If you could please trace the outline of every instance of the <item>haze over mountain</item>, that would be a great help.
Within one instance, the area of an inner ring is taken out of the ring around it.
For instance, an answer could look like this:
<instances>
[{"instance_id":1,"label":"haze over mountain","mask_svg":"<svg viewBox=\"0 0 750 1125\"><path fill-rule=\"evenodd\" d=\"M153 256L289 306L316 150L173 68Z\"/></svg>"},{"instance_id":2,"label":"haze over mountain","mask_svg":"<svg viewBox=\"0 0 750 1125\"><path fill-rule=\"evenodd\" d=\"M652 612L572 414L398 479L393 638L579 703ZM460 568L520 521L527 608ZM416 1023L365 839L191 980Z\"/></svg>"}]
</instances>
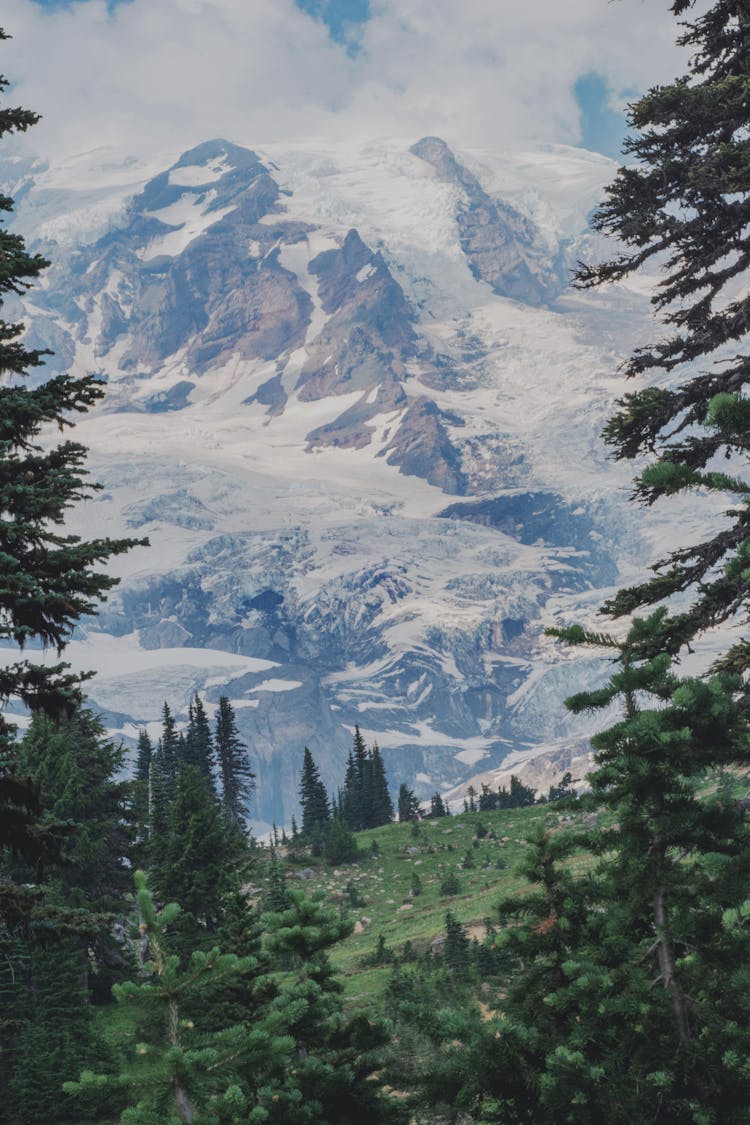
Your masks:
<instances>
[{"instance_id":1,"label":"haze over mountain","mask_svg":"<svg viewBox=\"0 0 750 1125\"><path fill-rule=\"evenodd\" d=\"M289 823L303 747L310 746L328 784L339 781L355 723L383 749L391 783L406 780L425 796L532 756L546 755L558 772L582 753L587 726L565 714L562 699L602 673L599 660L562 651L541 635L551 621L591 620L607 592L676 534L628 508L627 487L633 469L609 463L598 434L621 388L615 368L634 341L650 331L647 282L592 296L570 289L575 260L601 253L587 218L615 166L604 157L556 145L499 158L480 151L454 152L436 136L407 141L266 146L257 153L221 140L206 141L167 168L145 168L97 151L47 170L17 159L8 186L18 202L17 226L48 253L54 264L20 310L34 343L54 349L51 370L100 371L109 384L103 406L77 426L102 492L71 518L73 528L150 536L152 546L118 561L123 581L101 613L69 646L73 664L98 670L89 694L110 727L132 740L140 725L156 724L165 698L179 715L196 689L211 702L229 694L258 772L257 821Z\"/></svg>"}]
</instances>

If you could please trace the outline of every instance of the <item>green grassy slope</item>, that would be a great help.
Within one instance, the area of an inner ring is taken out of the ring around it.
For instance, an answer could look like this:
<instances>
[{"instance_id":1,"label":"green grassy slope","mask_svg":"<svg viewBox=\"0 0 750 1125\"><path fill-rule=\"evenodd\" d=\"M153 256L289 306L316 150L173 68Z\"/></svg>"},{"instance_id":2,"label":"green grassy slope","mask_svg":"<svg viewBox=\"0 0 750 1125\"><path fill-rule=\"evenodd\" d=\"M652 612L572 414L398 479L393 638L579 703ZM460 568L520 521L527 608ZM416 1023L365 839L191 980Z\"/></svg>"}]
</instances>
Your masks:
<instances>
[{"instance_id":1,"label":"green grassy slope","mask_svg":"<svg viewBox=\"0 0 750 1125\"><path fill-rule=\"evenodd\" d=\"M367 969L361 962L375 951L381 933L388 949L400 955L407 940L418 953L443 936L445 915L448 910L466 927L468 935L483 938L485 918L496 922L496 907L501 898L520 892L525 880L514 872L525 846L524 837L540 822L556 828L563 814L549 806L466 814L420 822L417 834L409 824L393 824L356 834L361 857L356 863L332 867L305 857L288 865L288 885L303 887L309 892L320 890L359 924L352 935L331 950L331 960L343 976L347 994L353 1002L380 992L391 970L387 967ZM457 877L460 888L457 894L443 894L440 885L450 871ZM365 904L352 906L346 888L352 885ZM423 888L418 896L410 894L415 871ZM488 834L479 840L476 829L481 824ZM474 866L464 867L467 854ZM377 854L372 854L373 841L377 846Z\"/></svg>"}]
</instances>

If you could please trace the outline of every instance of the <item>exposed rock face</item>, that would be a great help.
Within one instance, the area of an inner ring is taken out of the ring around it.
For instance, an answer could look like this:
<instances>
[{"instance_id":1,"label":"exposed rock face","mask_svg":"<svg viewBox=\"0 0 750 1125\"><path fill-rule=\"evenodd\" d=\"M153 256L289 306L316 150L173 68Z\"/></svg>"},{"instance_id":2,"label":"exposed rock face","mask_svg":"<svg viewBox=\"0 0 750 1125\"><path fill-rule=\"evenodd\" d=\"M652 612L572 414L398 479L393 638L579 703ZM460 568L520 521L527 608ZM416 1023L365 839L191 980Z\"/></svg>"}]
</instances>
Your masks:
<instances>
[{"instance_id":1,"label":"exposed rock face","mask_svg":"<svg viewBox=\"0 0 750 1125\"><path fill-rule=\"evenodd\" d=\"M532 222L502 200L493 199L485 192L476 176L458 162L446 143L437 137L425 137L410 148L412 153L433 166L439 178L458 187L464 195L456 213L461 245L474 276L488 283L497 294L535 305L545 304L555 299L567 285L567 278L550 259Z\"/></svg>"},{"instance_id":2,"label":"exposed rock face","mask_svg":"<svg viewBox=\"0 0 750 1125\"><path fill-rule=\"evenodd\" d=\"M425 396L420 396L411 402L402 419L397 433L382 452L387 458L388 464L397 465L403 473L424 478L431 484L449 493L463 493L466 485L459 455L448 434L447 425L463 425L460 418L450 417L437 406L435 402Z\"/></svg>"},{"instance_id":3,"label":"exposed rock face","mask_svg":"<svg viewBox=\"0 0 750 1125\"><path fill-rule=\"evenodd\" d=\"M354 724L382 747L392 787L405 780L425 797L537 747L553 754L583 735L560 701L584 679L594 683L601 667L556 653L542 635L545 623L595 614L600 588L615 582L618 562L637 547L619 503L626 477L606 461L597 439L611 402L609 311L601 324L592 295L549 307L561 288L555 250L563 234L541 230L516 207L491 197L442 142L432 138L414 146L422 164L398 146L381 155L274 153L274 160L219 140L196 147L167 170L130 187L107 223L83 243L72 219L91 198L92 186L42 195L60 238L48 284L23 312L35 341L49 342L74 372L100 370L109 383L104 406L79 424L103 490L73 521L72 529L148 534L154 547L121 559L123 583L68 652L75 666L98 668L90 696L113 730L132 741L143 723L156 735L163 700L183 718L192 692L200 690L210 708L228 694L258 774L257 821L288 823L296 808L301 749L308 744L329 786L340 784ZM570 155L575 176L602 174L586 155Z\"/></svg>"}]
</instances>

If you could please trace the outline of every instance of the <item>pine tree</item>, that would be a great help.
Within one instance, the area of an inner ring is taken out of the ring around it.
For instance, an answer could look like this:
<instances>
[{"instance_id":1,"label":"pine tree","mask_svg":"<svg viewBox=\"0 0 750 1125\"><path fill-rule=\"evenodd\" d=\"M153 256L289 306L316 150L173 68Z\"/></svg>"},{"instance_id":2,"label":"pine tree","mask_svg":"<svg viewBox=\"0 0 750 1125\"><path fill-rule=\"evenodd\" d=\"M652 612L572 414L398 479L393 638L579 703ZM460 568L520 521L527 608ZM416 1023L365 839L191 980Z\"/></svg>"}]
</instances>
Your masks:
<instances>
[{"instance_id":1,"label":"pine tree","mask_svg":"<svg viewBox=\"0 0 750 1125\"><path fill-rule=\"evenodd\" d=\"M750 833L742 803L730 798L720 770L750 766L750 745L742 679L723 673L704 681L676 676L669 653L654 655L667 611L661 609L645 620L636 619L624 640L575 628L553 632L571 643L601 646L615 655L616 668L605 687L570 698L566 705L575 713L621 704L622 718L592 740L597 768L589 777L594 799L611 813L616 826L593 834L591 843L603 857L597 870L596 911L588 911L589 936L584 957L581 944L572 942L557 969L564 994L575 997L576 1013L562 1031L557 1007L557 1053L581 1052L578 1081L588 1072L589 1099L601 1099L591 1075L612 1063L602 1053L604 1045L618 1046L628 1064L607 1076L618 1105L627 1105L631 1120L652 1112L653 1088L659 1084L659 1120L703 1121L708 1108L722 1121L741 1121L750 1095L750 1080L741 1062L750 1047L744 965L750 952L750 933L738 921L745 907L750 861ZM590 994L572 982L583 960L587 986L599 979L596 1005L581 1006ZM557 931L560 911L551 907L548 927ZM521 985L525 996L539 995L526 976ZM632 1013L637 1012L637 1034L631 1035ZM584 1043L595 1044L595 1059Z\"/></svg>"},{"instance_id":2,"label":"pine tree","mask_svg":"<svg viewBox=\"0 0 750 1125\"><path fill-rule=\"evenodd\" d=\"M413 820L419 811L419 802L413 791L405 783L401 783L398 795L398 819L400 823L409 822Z\"/></svg>"},{"instance_id":3,"label":"pine tree","mask_svg":"<svg viewBox=\"0 0 750 1125\"><path fill-rule=\"evenodd\" d=\"M69 439L54 447L40 441L40 432L71 427L71 416L88 410L103 394L103 380L93 377L50 376L33 387L23 384L33 370L42 366L47 352L26 348L22 342L23 324L0 320L0 373L5 377L0 392L0 554L2 561L0 588L0 639L22 647L33 638L61 652L80 618L94 612L98 602L117 580L93 568L141 541L100 539L86 541L58 530L69 507L92 494L97 486L86 482L85 448ZM32 709L58 713L80 700L80 682L86 676L73 674L65 664L47 665L27 659L9 663L0 671L0 700L18 697ZM49 263L39 255L27 253L23 238L0 227L0 306L6 293L22 295ZM25 130L38 120L37 114L18 108L5 108L0 114L0 136ZM11 212L13 201L0 194L0 212ZM0 76L0 94L8 90L8 80ZM0 29L0 42L9 37Z\"/></svg>"},{"instance_id":4,"label":"pine tree","mask_svg":"<svg viewBox=\"0 0 750 1125\"><path fill-rule=\"evenodd\" d=\"M166 701L163 705L162 716L162 731L157 748L158 768L165 783L170 789L174 788L181 757L180 742L180 736L177 731L175 719Z\"/></svg>"},{"instance_id":5,"label":"pine tree","mask_svg":"<svg viewBox=\"0 0 750 1125\"><path fill-rule=\"evenodd\" d=\"M155 858L153 874L155 888L161 900L178 902L181 912L180 924L185 929L200 927L210 934L220 921L222 897L228 881L234 874L234 850L219 800L205 783L205 778L194 765L183 764L177 775L174 799L169 808L165 837L161 841L157 835L154 842L160 846L160 854Z\"/></svg>"},{"instance_id":6,"label":"pine tree","mask_svg":"<svg viewBox=\"0 0 750 1125\"><path fill-rule=\"evenodd\" d=\"M127 859L132 845L133 833L129 805L129 785L121 777L124 758L123 746L107 738L100 720L89 711L81 710L68 717L53 720L38 712L17 749L17 767L39 787L47 818L68 824L64 864L55 872L53 881L67 905L96 911L120 912L130 883Z\"/></svg>"},{"instance_id":7,"label":"pine tree","mask_svg":"<svg viewBox=\"0 0 750 1125\"><path fill-rule=\"evenodd\" d=\"M146 729L140 729L137 742L134 786L134 812L138 838L139 842L147 842L150 822L151 790L151 771L154 758L154 748Z\"/></svg>"},{"instance_id":8,"label":"pine tree","mask_svg":"<svg viewBox=\"0 0 750 1125\"><path fill-rule=\"evenodd\" d=\"M466 978L470 965L470 944L463 927L449 910L445 916L446 933L443 954L444 961L453 976L460 978Z\"/></svg>"},{"instance_id":9,"label":"pine tree","mask_svg":"<svg viewBox=\"0 0 750 1125\"><path fill-rule=\"evenodd\" d=\"M370 801L370 822L367 827L373 828L388 824L393 820L394 814L393 804L389 792L383 760L378 745L374 744L371 750L369 763L371 800Z\"/></svg>"},{"instance_id":10,"label":"pine tree","mask_svg":"<svg viewBox=\"0 0 750 1125\"><path fill-rule=\"evenodd\" d=\"M214 743L207 715L200 697L196 694L189 705L188 716L188 725L182 750L182 760L188 764L193 765L213 790L214 786L213 776L214 768Z\"/></svg>"},{"instance_id":11,"label":"pine tree","mask_svg":"<svg viewBox=\"0 0 750 1125\"><path fill-rule=\"evenodd\" d=\"M222 785L222 799L226 815L230 823L242 827L246 825L248 805L255 789L255 776L250 766L247 748L239 737L234 712L227 696L220 696L216 725L215 745Z\"/></svg>"},{"instance_id":12,"label":"pine tree","mask_svg":"<svg viewBox=\"0 0 750 1125\"><path fill-rule=\"evenodd\" d=\"M330 820L330 810L327 794L316 765L308 748L306 746L304 751L302 772L300 782L299 795L302 812L302 835L309 839L324 832Z\"/></svg>"},{"instance_id":13,"label":"pine tree","mask_svg":"<svg viewBox=\"0 0 750 1125\"><path fill-rule=\"evenodd\" d=\"M30 1125L70 1122L75 1123L96 1118L86 1113L86 1099L64 1099L63 1083L83 1068L104 1061L101 1045L97 1043L89 1016L87 992L81 974L80 951L75 941L54 939L45 945L36 947L32 954L29 978L33 981L29 1016L16 1043L13 1074L3 1101L3 1119Z\"/></svg>"},{"instance_id":14,"label":"pine tree","mask_svg":"<svg viewBox=\"0 0 750 1125\"><path fill-rule=\"evenodd\" d=\"M357 724L354 732L352 757L354 770L354 781L359 822L350 826L355 830L369 827L371 823L372 809L371 775L370 760L365 741Z\"/></svg>"},{"instance_id":15,"label":"pine tree","mask_svg":"<svg viewBox=\"0 0 750 1125\"><path fill-rule=\"evenodd\" d=\"M665 273L651 301L667 328L664 338L637 348L624 368L626 376L661 375L660 382L625 394L604 435L618 458L652 458L635 482L635 495L644 505L683 491L717 492L727 500L724 526L702 542L677 548L653 566L656 575L617 594L603 609L615 617L689 590L693 602L664 619L659 647L673 653L697 634L728 617L746 621L749 594L746 573L750 551L750 487L742 472L750 441L750 352L741 348L747 338L750 301L746 291L750 256L747 210L750 199L750 168L746 135L749 91L750 17L745 0L718 0L684 29L678 41L693 51L688 72L668 85L655 87L630 107L631 134L623 146L632 159L619 170L595 219L596 229L615 236L626 249L610 262L581 268L577 280L586 288L624 279L655 257ZM750 664L750 644L741 639L732 644L722 665L740 671ZM679 16L691 8L691 0L673 0L672 11ZM702 366L682 374L684 365L697 362ZM665 386L664 373L681 375Z\"/></svg>"},{"instance_id":16,"label":"pine tree","mask_svg":"<svg viewBox=\"0 0 750 1125\"><path fill-rule=\"evenodd\" d=\"M153 1125L157 1122L191 1122L201 1120L221 1120L231 1125L264 1120L253 1115L244 1096L239 1072L241 1055L253 1049L247 1027L240 1023L206 1036L195 1029L193 1021L181 1019L181 1011L192 1005L203 1006L217 990L253 967L254 961L215 949L193 953L186 968L180 968L180 958L169 952L168 932L180 914L177 904L171 904L158 911L155 907L142 872L136 878L141 933L146 944L147 958L143 966L144 982L128 982L116 988L117 1000L140 1014L149 1038L132 1046L132 1055L118 1074L99 1074L86 1069L77 1080L65 1083L67 1093L92 1097L113 1090L128 1105L119 1118L130 1125Z\"/></svg>"},{"instance_id":17,"label":"pine tree","mask_svg":"<svg viewBox=\"0 0 750 1125\"><path fill-rule=\"evenodd\" d=\"M267 1012L294 1040L293 1084L289 1084L286 1096L282 1092L271 1106L266 1103L271 1125L286 1125L290 1121L304 1125L348 1125L356 1120L379 1125L404 1119L404 1111L382 1088L380 1052L388 1039L384 1024L368 1020L364 1014L344 1015L340 988L326 951L352 928L319 899L306 898L302 892L290 889L288 907L278 914L263 914L264 944L273 966L287 969Z\"/></svg>"},{"instance_id":18,"label":"pine tree","mask_svg":"<svg viewBox=\"0 0 750 1125\"><path fill-rule=\"evenodd\" d=\"M448 816L445 805L440 794L436 792L431 798L430 809L428 816L431 818L440 818Z\"/></svg>"},{"instance_id":19,"label":"pine tree","mask_svg":"<svg viewBox=\"0 0 750 1125\"><path fill-rule=\"evenodd\" d=\"M351 750L348 755L343 788L340 792L338 804L339 808L339 816L352 831L360 831L365 827L361 798L361 785Z\"/></svg>"}]
</instances>

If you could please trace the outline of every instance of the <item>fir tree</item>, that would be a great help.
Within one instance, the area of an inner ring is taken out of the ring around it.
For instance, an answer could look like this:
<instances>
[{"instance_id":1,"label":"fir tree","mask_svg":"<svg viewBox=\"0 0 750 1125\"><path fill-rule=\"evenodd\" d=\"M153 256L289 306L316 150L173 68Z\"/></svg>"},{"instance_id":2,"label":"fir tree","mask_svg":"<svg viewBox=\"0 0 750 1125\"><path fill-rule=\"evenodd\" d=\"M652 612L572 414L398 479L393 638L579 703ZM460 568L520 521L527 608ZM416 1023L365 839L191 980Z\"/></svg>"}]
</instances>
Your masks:
<instances>
[{"instance_id":1,"label":"fir tree","mask_svg":"<svg viewBox=\"0 0 750 1125\"><path fill-rule=\"evenodd\" d=\"M3 560L0 587L0 639L23 647L33 638L61 653L79 619L96 611L97 603L117 581L94 568L141 541L100 539L85 541L59 530L68 509L93 493L97 486L86 481L85 448L69 439L56 446L40 443L40 432L71 427L71 416L89 410L103 395L103 381L93 376L74 378L68 375L51 376L30 387L23 382L42 365L48 353L23 346L24 325L0 320L0 372L5 377L0 392L0 554ZM27 659L6 664L0 674L0 700L18 697L32 709L58 714L80 700L80 681L86 677L73 674L65 664L47 665ZM0 225L0 307L6 293L22 295L49 264L43 257L27 252L23 238ZM0 136L25 130L39 120L36 114L20 108L4 108L0 114ZM0 212L10 212L14 204L10 198L0 194ZM0 75L0 94L6 91L10 82ZM0 41L9 38L0 29Z\"/></svg>"},{"instance_id":2,"label":"fir tree","mask_svg":"<svg viewBox=\"0 0 750 1125\"><path fill-rule=\"evenodd\" d=\"M29 1017L18 1038L14 1054L14 1072L3 1101L3 1120L30 1125L48 1125L97 1119L86 1112L86 1098L64 1099L63 1083L83 1068L104 1061L101 1044L97 1045L88 1007L88 996L81 973L80 950L74 940L54 940L44 945L37 945L32 952L29 979L34 982L30 992Z\"/></svg>"},{"instance_id":3,"label":"fir tree","mask_svg":"<svg viewBox=\"0 0 750 1125\"><path fill-rule=\"evenodd\" d=\"M204 706L197 693L189 705L188 716L188 725L182 750L182 760L188 764L193 765L211 788L214 788L213 774L214 768L214 747L212 734Z\"/></svg>"},{"instance_id":4,"label":"fir tree","mask_svg":"<svg viewBox=\"0 0 750 1125\"><path fill-rule=\"evenodd\" d=\"M227 696L220 696L216 725L215 745L222 785L222 800L227 818L231 824L242 827L246 825L248 805L255 789L255 776L250 766L247 748L239 737L234 712Z\"/></svg>"},{"instance_id":5,"label":"fir tree","mask_svg":"<svg viewBox=\"0 0 750 1125\"><path fill-rule=\"evenodd\" d=\"M445 916L446 933L443 954L444 961L450 970L451 974L460 978L467 977L470 965L470 944L463 927L449 910Z\"/></svg>"},{"instance_id":6,"label":"fir tree","mask_svg":"<svg viewBox=\"0 0 750 1125\"><path fill-rule=\"evenodd\" d=\"M279 914L263 914L264 944L272 962L287 969L268 1011L268 1018L278 1018L280 1028L292 1036L295 1045L294 1084L288 1084L286 1097L282 1092L270 1107L266 1102L271 1125L286 1125L290 1121L304 1125L348 1125L355 1120L375 1124L404 1120L404 1109L382 1089L380 1053L388 1039L385 1025L368 1020L364 1014L344 1015L340 986L333 973L326 950L351 930L351 923L343 920L318 899L308 899L299 891L290 891L288 908Z\"/></svg>"},{"instance_id":7,"label":"fir tree","mask_svg":"<svg viewBox=\"0 0 750 1125\"><path fill-rule=\"evenodd\" d=\"M326 790L320 778L318 769L308 748L305 746L299 792L302 815L302 834L309 839L325 830L330 820L330 810Z\"/></svg>"},{"instance_id":8,"label":"fir tree","mask_svg":"<svg viewBox=\"0 0 750 1125\"><path fill-rule=\"evenodd\" d=\"M394 814L393 804L389 792L383 760L378 745L374 744L371 751L369 764L371 797L370 804L370 823L366 826L372 828L388 824L393 820Z\"/></svg>"},{"instance_id":9,"label":"fir tree","mask_svg":"<svg viewBox=\"0 0 750 1125\"><path fill-rule=\"evenodd\" d=\"M180 737L177 731L175 719L166 701L163 705L162 716L162 731L156 752L157 770L160 775L163 784L169 793L173 792L180 761Z\"/></svg>"},{"instance_id":10,"label":"fir tree","mask_svg":"<svg viewBox=\"0 0 750 1125\"><path fill-rule=\"evenodd\" d=\"M431 799L429 815L430 818L440 818L445 817L447 813L445 805L440 794L436 792Z\"/></svg>"},{"instance_id":11,"label":"fir tree","mask_svg":"<svg viewBox=\"0 0 750 1125\"><path fill-rule=\"evenodd\" d=\"M154 748L146 729L140 729L138 736L136 755L134 786L134 812L139 842L147 842L150 822L151 790L151 771L154 758Z\"/></svg>"},{"instance_id":12,"label":"fir tree","mask_svg":"<svg viewBox=\"0 0 750 1125\"><path fill-rule=\"evenodd\" d=\"M419 811L419 802L413 791L405 783L401 783L399 790L397 803L398 813L398 819L400 823L409 822L414 820Z\"/></svg>"},{"instance_id":13,"label":"fir tree","mask_svg":"<svg viewBox=\"0 0 750 1125\"><path fill-rule=\"evenodd\" d=\"M630 107L631 132L623 147L632 159L619 170L595 219L596 229L615 236L625 250L610 262L581 268L577 279L583 288L623 280L653 258L664 263L664 275L651 300L667 328L663 338L637 348L625 367L625 376L662 375L660 382L625 394L604 435L618 458L652 458L635 482L635 497L647 505L684 490L717 492L727 498L724 526L704 541L676 549L654 565L655 576L620 592L603 608L616 617L689 590L693 603L664 619L658 647L674 653L698 633L728 617L746 618L748 601L747 560L750 553L750 487L741 472L750 444L750 355L746 348L750 302L746 290L750 253L746 214L750 197L750 178L746 134L750 76L747 61L750 50L750 18L745 0L718 0L684 29L678 41L692 50L688 73L669 84L653 88ZM723 666L741 671L750 663L750 645L741 638L727 652ZM698 360L702 366L665 385L663 376ZM679 16L691 8L691 0L673 0L672 11Z\"/></svg>"},{"instance_id":14,"label":"fir tree","mask_svg":"<svg viewBox=\"0 0 750 1125\"><path fill-rule=\"evenodd\" d=\"M141 983L129 982L117 987L117 1000L141 1015L150 1037L131 1047L131 1057L119 1073L107 1075L84 1070L78 1082L66 1082L67 1093L95 1098L98 1093L114 1090L128 1105L119 1118L130 1125L153 1125L158 1121L189 1122L214 1119L237 1125L258 1120L249 1110L238 1073L240 1056L253 1048L247 1027L240 1023L209 1035L199 1033L191 1020L181 1020L181 1011L191 1004L204 1005L217 990L253 966L253 961L214 949L193 954L187 967L181 970L179 957L169 953L168 929L175 924L180 909L173 903L157 912L142 873L136 873L141 933L148 949Z\"/></svg>"},{"instance_id":15,"label":"fir tree","mask_svg":"<svg viewBox=\"0 0 750 1125\"><path fill-rule=\"evenodd\" d=\"M162 901L176 901L181 909L180 925L185 931L198 925L210 934L219 923L223 893L233 872L233 847L219 800L205 782L205 778L194 765L184 764L178 772L174 799L170 806L164 839L154 834L153 841L160 848L153 865L154 884ZM188 933L186 942L192 941Z\"/></svg>"},{"instance_id":16,"label":"fir tree","mask_svg":"<svg viewBox=\"0 0 750 1125\"><path fill-rule=\"evenodd\" d=\"M549 1016L539 1033L543 1056L535 1063L546 1071L544 1104L549 1115L559 1114L570 1089L572 1055L581 1102L604 1112L611 1103L620 1107L622 1120L640 1119L702 1121L709 1109L725 1122L744 1120L737 1107L748 1104L747 1074L740 1063L750 1045L746 1031L750 1012L741 983L749 934L732 920L744 909L750 862L750 834L741 805L723 790L703 792L708 778L731 765L750 765L742 680L722 673L704 682L675 676L669 654L653 655L667 612L661 609L646 620L636 620L623 640L574 628L559 632L569 643L597 645L614 653L617 667L604 688L572 697L566 705L575 712L592 711L620 702L623 717L592 740L597 768L588 778L596 801L610 811L617 826L590 834L590 843L602 857L594 883L582 888L576 905L563 909L559 877L548 876L541 858L539 871L548 913L531 931L537 942L552 942L553 957L546 980L536 976L545 963L525 953L524 962L531 966L510 993L523 998L527 1032L534 1002L543 999ZM659 1086L658 1112L653 1105L653 1090ZM528 914L532 903L524 897L523 910Z\"/></svg>"}]
</instances>

